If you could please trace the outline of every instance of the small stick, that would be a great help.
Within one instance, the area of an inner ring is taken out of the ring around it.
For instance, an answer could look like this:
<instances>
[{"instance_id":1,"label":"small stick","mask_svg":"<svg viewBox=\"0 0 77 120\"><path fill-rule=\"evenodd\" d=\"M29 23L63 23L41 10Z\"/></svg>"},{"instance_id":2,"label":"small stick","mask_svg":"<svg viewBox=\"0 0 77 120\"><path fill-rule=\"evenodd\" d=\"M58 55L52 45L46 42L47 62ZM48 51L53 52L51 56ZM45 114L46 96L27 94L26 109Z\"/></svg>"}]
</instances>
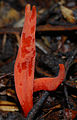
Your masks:
<instances>
[{"instance_id":1,"label":"small stick","mask_svg":"<svg viewBox=\"0 0 77 120\"><path fill-rule=\"evenodd\" d=\"M73 55L66 61L65 66L66 72L66 76L67 76L68 71L70 67L73 63L73 61L77 53L77 49L76 48L73 52ZM67 81L66 80L66 77L65 78L63 82Z\"/></svg>"},{"instance_id":2,"label":"small stick","mask_svg":"<svg viewBox=\"0 0 77 120\"><path fill-rule=\"evenodd\" d=\"M6 42L7 35L5 34L4 33L2 44L2 48L4 52L4 49Z\"/></svg>"},{"instance_id":3,"label":"small stick","mask_svg":"<svg viewBox=\"0 0 77 120\"><path fill-rule=\"evenodd\" d=\"M64 85L64 92L66 100L69 110L68 113L69 111L69 119L72 120L71 109L70 111L71 108L68 96L67 86Z\"/></svg>"},{"instance_id":4,"label":"small stick","mask_svg":"<svg viewBox=\"0 0 77 120\"><path fill-rule=\"evenodd\" d=\"M10 27L4 27L6 28L3 27L1 28L0 29L0 34L9 34L7 33L12 34L14 34L21 33L22 29L21 27L17 28L12 27L14 28Z\"/></svg>"},{"instance_id":5,"label":"small stick","mask_svg":"<svg viewBox=\"0 0 77 120\"><path fill-rule=\"evenodd\" d=\"M26 119L27 120L33 120L35 116L39 110L41 106L42 106L47 97L49 96L49 92L45 91L42 96L40 100L37 102L29 113Z\"/></svg>"}]
</instances>

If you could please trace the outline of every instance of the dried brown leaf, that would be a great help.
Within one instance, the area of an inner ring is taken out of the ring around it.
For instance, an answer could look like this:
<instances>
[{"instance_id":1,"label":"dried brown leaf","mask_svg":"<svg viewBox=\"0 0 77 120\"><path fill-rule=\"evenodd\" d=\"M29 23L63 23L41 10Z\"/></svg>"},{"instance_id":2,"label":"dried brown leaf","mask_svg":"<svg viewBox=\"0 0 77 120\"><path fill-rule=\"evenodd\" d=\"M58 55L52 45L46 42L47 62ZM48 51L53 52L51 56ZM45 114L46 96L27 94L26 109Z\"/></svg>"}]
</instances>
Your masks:
<instances>
[{"instance_id":1,"label":"dried brown leaf","mask_svg":"<svg viewBox=\"0 0 77 120\"><path fill-rule=\"evenodd\" d=\"M13 8L12 8L8 5L5 4L5 6L1 6L0 11L0 27L1 27L12 24L18 21L20 17L20 13Z\"/></svg>"},{"instance_id":2,"label":"dried brown leaf","mask_svg":"<svg viewBox=\"0 0 77 120\"><path fill-rule=\"evenodd\" d=\"M67 21L71 23L75 23L76 22L75 18L73 14L73 11L61 5L61 7L60 5L61 11L64 17Z\"/></svg>"},{"instance_id":3,"label":"dried brown leaf","mask_svg":"<svg viewBox=\"0 0 77 120\"><path fill-rule=\"evenodd\" d=\"M10 112L15 111L19 111L19 110L15 103L7 101L0 101L0 111L9 111Z\"/></svg>"}]
</instances>

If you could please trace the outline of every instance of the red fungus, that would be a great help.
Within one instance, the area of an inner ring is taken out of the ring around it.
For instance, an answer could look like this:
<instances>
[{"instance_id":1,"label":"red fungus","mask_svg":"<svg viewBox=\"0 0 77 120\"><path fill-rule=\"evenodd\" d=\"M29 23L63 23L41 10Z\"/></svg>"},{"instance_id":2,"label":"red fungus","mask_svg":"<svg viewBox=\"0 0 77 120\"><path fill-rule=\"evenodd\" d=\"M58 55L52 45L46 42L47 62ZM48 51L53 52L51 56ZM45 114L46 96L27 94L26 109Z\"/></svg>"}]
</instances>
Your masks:
<instances>
[{"instance_id":1,"label":"red fungus","mask_svg":"<svg viewBox=\"0 0 77 120\"><path fill-rule=\"evenodd\" d=\"M57 89L57 87L61 84L64 79L65 75L65 69L63 64L59 64L60 69L59 72L58 76L54 78L49 78L47 77L43 78L39 78L35 80L34 79L34 84L33 91L35 92L41 90L53 91Z\"/></svg>"},{"instance_id":2,"label":"red fungus","mask_svg":"<svg viewBox=\"0 0 77 120\"><path fill-rule=\"evenodd\" d=\"M65 69L63 64L61 64L59 65L60 69L59 75L57 77L53 78L41 78L34 80L34 75L35 59L35 36L36 20L36 9L34 5L32 8L32 12L30 9L30 5L28 5L30 4L26 5L25 12L25 20L23 29L22 33L21 40L19 47L18 53L15 64L14 69L15 86L17 95L20 103L22 107L23 111L25 115L26 116L33 106L33 91L35 92L41 90L46 90L50 91L54 90L60 85L63 80L65 76Z\"/></svg>"},{"instance_id":3,"label":"red fungus","mask_svg":"<svg viewBox=\"0 0 77 120\"><path fill-rule=\"evenodd\" d=\"M36 20L36 9L34 5L32 8L32 12L30 9L30 5L28 4L25 9L25 20L23 29L22 33L21 40L19 47L18 53L15 64L14 70L15 82L16 92L21 105L23 110L25 114L26 117L29 111L30 111L33 106L33 86L34 74L35 58L35 36Z\"/></svg>"}]
</instances>

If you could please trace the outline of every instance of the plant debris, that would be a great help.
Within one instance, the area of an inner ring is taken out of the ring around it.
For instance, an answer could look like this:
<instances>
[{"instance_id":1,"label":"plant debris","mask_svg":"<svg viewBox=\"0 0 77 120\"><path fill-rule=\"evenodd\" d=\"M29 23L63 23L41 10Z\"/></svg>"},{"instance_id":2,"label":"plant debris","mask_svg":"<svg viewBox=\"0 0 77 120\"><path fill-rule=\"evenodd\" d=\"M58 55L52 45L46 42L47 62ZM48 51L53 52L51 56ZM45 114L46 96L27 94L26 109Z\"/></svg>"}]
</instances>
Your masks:
<instances>
[{"instance_id":1,"label":"plant debris","mask_svg":"<svg viewBox=\"0 0 77 120\"><path fill-rule=\"evenodd\" d=\"M27 120L25 119L34 120L76 120L77 118L77 8L77 4L76 0L60 0L51 0L47 0L43 1L41 0L38 2L37 0L33 1L33 0L29 1L21 0L5 0L7 1L1 0L0 3L0 56L0 119L3 120ZM26 119L24 116L15 91L14 74L14 65L17 54L20 41L20 38L23 25L24 21L24 14L25 6L28 2L32 5L36 5L37 13L37 18L36 39L36 56L35 75L35 79L43 77L54 77L58 75L59 69L59 64L63 64L65 65L66 73L65 79L61 85L59 86L57 90L53 92L41 91L37 92L33 94L33 101L34 105L32 109Z\"/></svg>"}]
</instances>

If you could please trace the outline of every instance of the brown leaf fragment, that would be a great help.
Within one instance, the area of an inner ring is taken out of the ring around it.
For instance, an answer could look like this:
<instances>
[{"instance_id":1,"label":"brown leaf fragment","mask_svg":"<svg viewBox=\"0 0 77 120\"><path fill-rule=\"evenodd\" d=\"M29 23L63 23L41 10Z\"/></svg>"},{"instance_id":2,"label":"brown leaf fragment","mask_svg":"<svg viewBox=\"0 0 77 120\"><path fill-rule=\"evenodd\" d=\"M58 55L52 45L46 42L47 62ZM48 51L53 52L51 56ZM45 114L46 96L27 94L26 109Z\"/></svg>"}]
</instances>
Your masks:
<instances>
[{"instance_id":1,"label":"brown leaf fragment","mask_svg":"<svg viewBox=\"0 0 77 120\"><path fill-rule=\"evenodd\" d=\"M0 101L0 111L9 111L10 112L15 111L19 111L19 110L15 103L7 101Z\"/></svg>"},{"instance_id":2,"label":"brown leaf fragment","mask_svg":"<svg viewBox=\"0 0 77 120\"><path fill-rule=\"evenodd\" d=\"M15 91L11 89L7 89L6 91L6 95L11 97L15 99L15 101L17 101L15 93Z\"/></svg>"},{"instance_id":3,"label":"brown leaf fragment","mask_svg":"<svg viewBox=\"0 0 77 120\"><path fill-rule=\"evenodd\" d=\"M67 21L71 23L75 23L76 22L75 18L73 14L73 11L69 9L64 6L60 5L62 6L60 6L62 14Z\"/></svg>"},{"instance_id":4,"label":"brown leaf fragment","mask_svg":"<svg viewBox=\"0 0 77 120\"><path fill-rule=\"evenodd\" d=\"M0 7L0 27L5 27L3 26L11 25L18 21L20 17L20 13L13 8L11 8L8 4L4 4L6 5Z\"/></svg>"}]
</instances>

